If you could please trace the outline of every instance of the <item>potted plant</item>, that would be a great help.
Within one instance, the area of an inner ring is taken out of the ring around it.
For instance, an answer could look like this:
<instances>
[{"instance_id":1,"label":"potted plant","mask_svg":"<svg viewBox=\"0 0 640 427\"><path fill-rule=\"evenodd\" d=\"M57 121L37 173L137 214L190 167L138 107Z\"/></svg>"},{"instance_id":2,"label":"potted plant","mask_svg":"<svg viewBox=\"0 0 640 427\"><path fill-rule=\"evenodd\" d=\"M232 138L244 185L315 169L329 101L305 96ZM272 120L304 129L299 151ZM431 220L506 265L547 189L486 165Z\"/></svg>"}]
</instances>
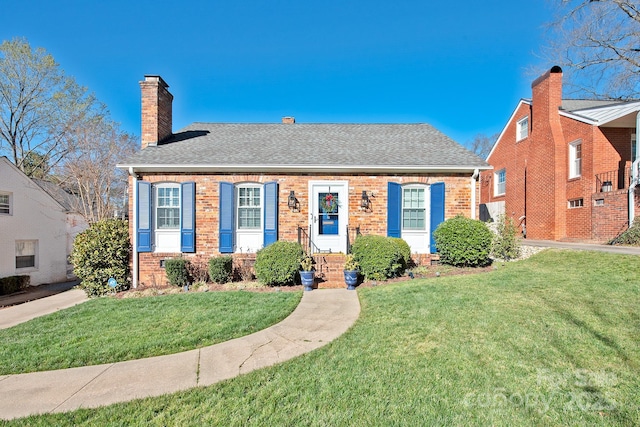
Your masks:
<instances>
[{"instance_id":1,"label":"potted plant","mask_svg":"<svg viewBox=\"0 0 640 427\"><path fill-rule=\"evenodd\" d=\"M301 281L304 287L304 291L311 291L314 283L314 278L315 272L313 267L314 261L313 257L309 255L305 255L300 262L301 269L300 273Z\"/></svg>"},{"instance_id":2,"label":"potted plant","mask_svg":"<svg viewBox=\"0 0 640 427\"><path fill-rule=\"evenodd\" d=\"M358 280L359 264L355 259L352 254L348 254L345 259L344 272L345 283L347 284L347 290L354 290Z\"/></svg>"}]
</instances>

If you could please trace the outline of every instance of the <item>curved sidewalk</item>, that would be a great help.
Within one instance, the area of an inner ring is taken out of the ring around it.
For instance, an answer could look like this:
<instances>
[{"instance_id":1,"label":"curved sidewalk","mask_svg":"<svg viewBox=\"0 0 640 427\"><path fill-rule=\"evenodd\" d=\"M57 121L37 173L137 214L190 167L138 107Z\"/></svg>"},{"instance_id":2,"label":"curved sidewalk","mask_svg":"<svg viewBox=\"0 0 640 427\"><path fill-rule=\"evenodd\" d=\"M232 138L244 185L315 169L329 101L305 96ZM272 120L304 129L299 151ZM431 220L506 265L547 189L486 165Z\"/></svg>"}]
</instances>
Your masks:
<instances>
[{"instance_id":1,"label":"curved sidewalk","mask_svg":"<svg viewBox=\"0 0 640 427\"><path fill-rule=\"evenodd\" d=\"M305 292L300 303L291 315L278 324L250 335L204 348L176 354L109 364L34 373L0 376L0 419L11 419L39 413L64 412L82 408L92 408L135 399L165 394L200 386L207 386L261 368L279 363L323 346L343 334L354 324L360 313L360 307L357 292L340 289L324 289Z\"/></svg>"}]
</instances>

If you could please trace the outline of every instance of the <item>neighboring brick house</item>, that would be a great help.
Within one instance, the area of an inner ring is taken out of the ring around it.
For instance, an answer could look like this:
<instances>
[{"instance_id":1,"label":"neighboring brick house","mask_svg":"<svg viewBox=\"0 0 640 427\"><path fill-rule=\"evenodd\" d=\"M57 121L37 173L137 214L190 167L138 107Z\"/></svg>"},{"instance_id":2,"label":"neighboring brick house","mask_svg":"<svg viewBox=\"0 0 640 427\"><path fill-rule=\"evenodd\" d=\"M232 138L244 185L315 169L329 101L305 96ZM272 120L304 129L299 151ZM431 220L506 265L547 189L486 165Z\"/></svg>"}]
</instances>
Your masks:
<instances>
[{"instance_id":1,"label":"neighboring brick house","mask_svg":"<svg viewBox=\"0 0 640 427\"><path fill-rule=\"evenodd\" d=\"M328 253L346 253L357 232L402 237L409 243L417 261L426 262L434 248L431 233L440 222L458 214L476 217L479 171L490 168L484 161L428 124L296 124L294 118L285 118L278 124L238 124L194 123L174 134L172 130L172 96L160 76L146 76L142 83L142 149L119 166L130 171L130 205L134 282L147 284L163 280L162 260L177 256L204 259L221 254L234 254L235 258L249 257L262 247L277 240L299 241L325 261Z\"/></svg>"},{"instance_id":2,"label":"neighboring brick house","mask_svg":"<svg viewBox=\"0 0 640 427\"><path fill-rule=\"evenodd\" d=\"M640 102L562 99L562 69L555 66L532 83L532 99L520 101L490 152L487 161L494 169L481 172L481 215L504 212L526 231L526 237L533 239L591 241L604 242L618 235L627 228L636 208L632 163L636 158L636 125Z\"/></svg>"}]
</instances>

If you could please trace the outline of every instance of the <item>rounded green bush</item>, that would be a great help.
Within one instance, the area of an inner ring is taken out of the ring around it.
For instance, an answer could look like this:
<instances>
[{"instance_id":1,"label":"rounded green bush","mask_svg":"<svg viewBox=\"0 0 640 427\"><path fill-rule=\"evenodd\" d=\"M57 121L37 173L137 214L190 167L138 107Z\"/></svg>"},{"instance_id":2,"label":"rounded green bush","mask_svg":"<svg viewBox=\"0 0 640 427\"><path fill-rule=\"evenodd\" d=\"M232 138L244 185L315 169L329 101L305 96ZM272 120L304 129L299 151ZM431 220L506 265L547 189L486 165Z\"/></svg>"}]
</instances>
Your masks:
<instances>
[{"instance_id":1,"label":"rounded green bush","mask_svg":"<svg viewBox=\"0 0 640 427\"><path fill-rule=\"evenodd\" d=\"M165 262L165 272L170 285L182 287L189 284L189 275L188 271L189 265L189 261L183 258L176 258L172 259L167 259Z\"/></svg>"},{"instance_id":2,"label":"rounded green bush","mask_svg":"<svg viewBox=\"0 0 640 427\"><path fill-rule=\"evenodd\" d=\"M104 295L113 290L108 285L109 278L113 277L117 283L116 292L128 289L130 284L129 269L129 254L130 248L128 223L122 220L114 219L109 219L94 223L86 230L78 234L74 240L73 249L70 257L74 268L74 273L81 281L80 287L84 289L89 297L94 297Z\"/></svg>"},{"instance_id":3,"label":"rounded green bush","mask_svg":"<svg viewBox=\"0 0 640 427\"><path fill-rule=\"evenodd\" d=\"M256 276L260 282L268 286L289 285L294 283L298 272L300 268L300 262L304 253L301 245L297 242L277 241L258 251L256 256L255 269Z\"/></svg>"},{"instance_id":4,"label":"rounded green bush","mask_svg":"<svg viewBox=\"0 0 640 427\"><path fill-rule=\"evenodd\" d=\"M403 269L403 256L397 243L391 238L383 236L373 235L365 235L357 237L351 248L354 259L359 263L361 274L368 280L383 280L400 275Z\"/></svg>"},{"instance_id":5,"label":"rounded green bush","mask_svg":"<svg viewBox=\"0 0 640 427\"><path fill-rule=\"evenodd\" d=\"M457 266L484 266L490 263L490 254L493 234L483 222L458 215L440 224L433 234L436 244L437 250L440 255L440 261L446 264Z\"/></svg>"},{"instance_id":6,"label":"rounded green bush","mask_svg":"<svg viewBox=\"0 0 640 427\"><path fill-rule=\"evenodd\" d=\"M212 282L221 284L229 282L232 278L233 270L233 258L230 256L222 256L209 259L208 268L209 277Z\"/></svg>"},{"instance_id":7,"label":"rounded green bush","mask_svg":"<svg viewBox=\"0 0 640 427\"><path fill-rule=\"evenodd\" d=\"M409 244L401 238L390 238L396 245L402 257L403 270L412 266L411 251Z\"/></svg>"}]
</instances>

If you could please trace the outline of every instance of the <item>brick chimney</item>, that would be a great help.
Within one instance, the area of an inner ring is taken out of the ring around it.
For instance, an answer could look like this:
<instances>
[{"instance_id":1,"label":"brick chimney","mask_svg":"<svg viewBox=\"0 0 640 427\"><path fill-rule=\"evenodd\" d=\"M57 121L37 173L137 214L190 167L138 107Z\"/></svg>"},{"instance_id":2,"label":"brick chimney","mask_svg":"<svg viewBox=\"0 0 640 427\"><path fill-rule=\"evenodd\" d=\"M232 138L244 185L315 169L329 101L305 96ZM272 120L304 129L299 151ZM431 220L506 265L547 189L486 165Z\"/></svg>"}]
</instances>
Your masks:
<instances>
[{"instance_id":1,"label":"brick chimney","mask_svg":"<svg viewBox=\"0 0 640 427\"><path fill-rule=\"evenodd\" d=\"M566 187L568 162L567 157L567 142L564 137L559 110L562 103L562 69L558 66L554 66L532 83L532 108L530 120L531 126L531 132L530 137L531 149L528 162L528 172L537 179L527 180L527 190L530 194L531 203L544 204L548 208L535 214L528 214L527 221L527 228L533 233L534 229L538 228L545 232L537 231L537 235L545 235L547 239L558 240L566 237Z\"/></svg>"},{"instance_id":2,"label":"brick chimney","mask_svg":"<svg viewBox=\"0 0 640 427\"><path fill-rule=\"evenodd\" d=\"M140 82L141 92L141 124L142 122L141 148L143 149L149 146L155 146L160 142L172 136L172 104L173 96L168 90L168 85L160 76L152 75L145 75L145 80Z\"/></svg>"},{"instance_id":3,"label":"brick chimney","mask_svg":"<svg viewBox=\"0 0 640 427\"><path fill-rule=\"evenodd\" d=\"M295 124L295 117L288 116L286 117L282 117L282 123L285 124Z\"/></svg>"}]
</instances>

